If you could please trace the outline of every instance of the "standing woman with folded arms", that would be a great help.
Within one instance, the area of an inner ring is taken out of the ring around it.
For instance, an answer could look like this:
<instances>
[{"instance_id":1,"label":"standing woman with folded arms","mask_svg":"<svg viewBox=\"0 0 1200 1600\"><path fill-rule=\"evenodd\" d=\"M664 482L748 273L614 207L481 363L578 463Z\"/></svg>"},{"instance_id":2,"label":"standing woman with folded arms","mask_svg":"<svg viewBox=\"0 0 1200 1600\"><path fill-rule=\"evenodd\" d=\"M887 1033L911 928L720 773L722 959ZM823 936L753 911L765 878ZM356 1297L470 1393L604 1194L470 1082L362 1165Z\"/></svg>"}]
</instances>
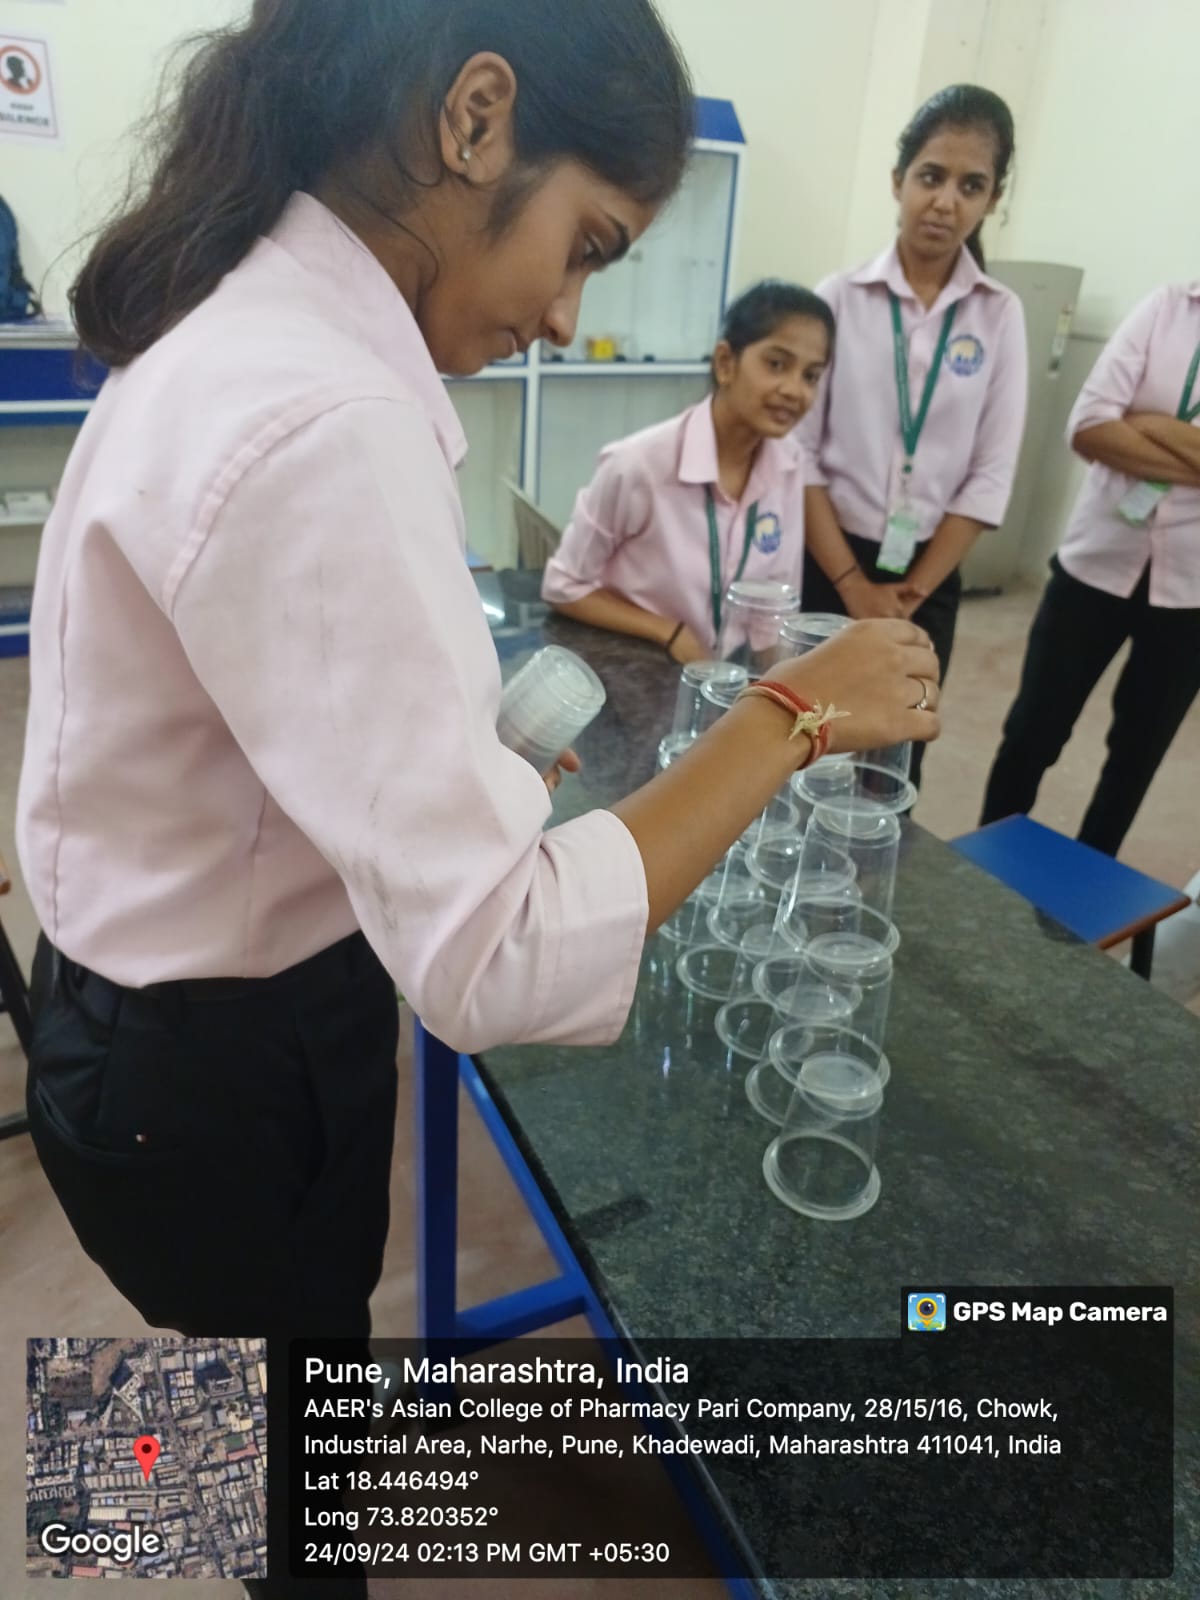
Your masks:
<instances>
[{"instance_id":1,"label":"standing woman with folded arms","mask_svg":"<svg viewBox=\"0 0 1200 1600\"><path fill-rule=\"evenodd\" d=\"M980 532L1002 522L1010 496L1023 430L1027 399L1027 350L1022 306L1016 295L985 273L980 231L1002 195L1014 154L1014 127L1008 107L997 95L975 85L957 85L939 92L920 108L902 133L892 183L900 211L898 238L876 260L817 285L836 313L837 348L816 403L798 433L817 469L806 495L805 610L846 613L853 617L911 617L929 631L945 676L952 649L961 590L960 566ZM913 754L913 781L919 781L923 750Z\"/></svg>"},{"instance_id":2,"label":"standing woman with folded arms","mask_svg":"<svg viewBox=\"0 0 1200 1600\"><path fill-rule=\"evenodd\" d=\"M1162 760L1200 689L1200 332L1199 282L1159 287L1130 314L1107 344L1082 390L1068 422L1067 441L1090 465L1031 630L1021 681L987 785L982 822L1031 811L1045 771L1057 761L1095 684L1127 639L1133 645L1114 692L1107 759L1080 829L1080 840L1115 857Z\"/></svg>"},{"instance_id":3,"label":"standing woman with folded arms","mask_svg":"<svg viewBox=\"0 0 1200 1600\"><path fill-rule=\"evenodd\" d=\"M548 783L496 738L500 669L467 564L456 473L465 442L439 373L466 375L541 338L570 343L586 278L626 253L682 178L694 110L687 71L649 0L563 8L557 1L257 0L245 24L210 37L189 66L144 190L98 240L72 292L82 342L113 369L77 441L42 543L31 630L32 693L17 820L21 863L44 933L35 959L29 1107L38 1155L85 1249L151 1324L194 1335L367 1335L387 1227L400 987L430 1028L463 1051L514 1041L606 1042L621 1033L646 937L690 892L815 744L767 697L746 698L680 763L633 796L547 832ZM936 660L921 630L899 621L856 631L776 674L797 697L851 714L830 724L836 749L936 735Z\"/></svg>"}]
</instances>

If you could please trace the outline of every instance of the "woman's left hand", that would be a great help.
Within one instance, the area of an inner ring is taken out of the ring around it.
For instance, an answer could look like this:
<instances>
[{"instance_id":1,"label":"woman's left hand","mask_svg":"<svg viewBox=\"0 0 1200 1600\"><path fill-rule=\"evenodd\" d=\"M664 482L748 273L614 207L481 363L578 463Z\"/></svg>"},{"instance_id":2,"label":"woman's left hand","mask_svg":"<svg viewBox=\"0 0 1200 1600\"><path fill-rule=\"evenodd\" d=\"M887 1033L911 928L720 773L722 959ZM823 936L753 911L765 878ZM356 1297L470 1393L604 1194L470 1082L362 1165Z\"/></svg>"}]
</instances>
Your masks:
<instances>
[{"instance_id":1,"label":"woman's left hand","mask_svg":"<svg viewBox=\"0 0 1200 1600\"><path fill-rule=\"evenodd\" d=\"M581 770L582 764L579 757L573 749L569 748L562 752L555 765L547 773L543 774L543 780L552 795L561 782L563 773L577 773Z\"/></svg>"}]
</instances>

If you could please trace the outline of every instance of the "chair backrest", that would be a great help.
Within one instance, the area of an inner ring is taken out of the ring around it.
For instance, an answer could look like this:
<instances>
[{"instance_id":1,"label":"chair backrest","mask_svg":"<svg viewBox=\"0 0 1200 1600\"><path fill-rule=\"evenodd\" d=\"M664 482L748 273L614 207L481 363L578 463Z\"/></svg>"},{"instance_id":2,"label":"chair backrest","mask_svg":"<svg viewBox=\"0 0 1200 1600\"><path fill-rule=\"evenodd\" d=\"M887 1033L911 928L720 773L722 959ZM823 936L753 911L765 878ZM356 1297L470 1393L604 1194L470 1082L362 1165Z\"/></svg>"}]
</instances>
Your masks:
<instances>
[{"instance_id":1,"label":"chair backrest","mask_svg":"<svg viewBox=\"0 0 1200 1600\"><path fill-rule=\"evenodd\" d=\"M543 568L555 553L561 540L562 532L531 498L514 483L506 479L505 483L513 499L514 513L518 536L518 558L521 568L536 570Z\"/></svg>"}]
</instances>

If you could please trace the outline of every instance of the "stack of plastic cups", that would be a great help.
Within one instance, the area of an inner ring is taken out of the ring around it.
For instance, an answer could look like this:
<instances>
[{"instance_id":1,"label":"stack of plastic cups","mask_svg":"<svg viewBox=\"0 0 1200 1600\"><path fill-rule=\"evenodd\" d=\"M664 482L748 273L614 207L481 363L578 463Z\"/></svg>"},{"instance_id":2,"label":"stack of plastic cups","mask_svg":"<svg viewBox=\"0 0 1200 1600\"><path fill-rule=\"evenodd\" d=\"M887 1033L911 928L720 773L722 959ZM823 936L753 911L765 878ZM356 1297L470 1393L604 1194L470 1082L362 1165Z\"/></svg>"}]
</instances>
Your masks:
<instances>
[{"instance_id":1,"label":"stack of plastic cups","mask_svg":"<svg viewBox=\"0 0 1200 1600\"><path fill-rule=\"evenodd\" d=\"M594 671L575 654L558 646L546 646L521 668L503 689L496 728L501 742L531 763L541 773L549 772L562 754L602 710L606 698L603 684Z\"/></svg>"},{"instance_id":2,"label":"stack of plastic cups","mask_svg":"<svg viewBox=\"0 0 1200 1600\"><path fill-rule=\"evenodd\" d=\"M687 664L682 670L671 732L659 743L658 768L662 772L675 760L732 705L749 680L745 668L716 660ZM720 889L721 870L719 867L660 928L659 933L681 951L708 938L706 915Z\"/></svg>"},{"instance_id":3,"label":"stack of plastic cups","mask_svg":"<svg viewBox=\"0 0 1200 1600\"><path fill-rule=\"evenodd\" d=\"M890 921L901 832L896 812L862 792L858 764L841 762L797 776L793 786L797 801L809 814L795 879L780 905L774 931L791 953L776 952L755 970L756 994L773 1006L782 1023L747 1076L746 1094L757 1113L783 1129L764 1157L764 1175L774 1194L795 1210L824 1220L843 1220L861 1214L876 1202L880 1182L874 1159L879 1116L890 1067L883 1051L899 933ZM871 771L898 776L899 752L879 752ZM849 880L830 890L846 867L850 868Z\"/></svg>"},{"instance_id":4,"label":"stack of plastic cups","mask_svg":"<svg viewBox=\"0 0 1200 1600\"><path fill-rule=\"evenodd\" d=\"M779 582L742 580L730 585L724 597L718 654L724 660L731 660L745 667L753 678L760 676L778 662L795 654L782 639L782 625L799 611L799 592L794 586Z\"/></svg>"}]
</instances>

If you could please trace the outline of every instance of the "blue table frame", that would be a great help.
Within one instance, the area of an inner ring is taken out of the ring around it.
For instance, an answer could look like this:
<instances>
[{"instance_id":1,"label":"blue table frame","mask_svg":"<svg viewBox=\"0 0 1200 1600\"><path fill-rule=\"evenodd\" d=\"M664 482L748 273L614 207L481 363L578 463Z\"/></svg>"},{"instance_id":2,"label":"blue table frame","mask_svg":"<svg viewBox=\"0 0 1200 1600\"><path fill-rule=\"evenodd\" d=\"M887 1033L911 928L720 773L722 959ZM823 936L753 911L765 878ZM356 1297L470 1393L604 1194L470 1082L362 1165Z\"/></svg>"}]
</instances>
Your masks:
<instances>
[{"instance_id":1,"label":"blue table frame","mask_svg":"<svg viewBox=\"0 0 1200 1600\"><path fill-rule=\"evenodd\" d=\"M618 1333L582 1269L551 1208L471 1058L456 1053L415 1022L414 1065L416 1129L418 1337L424 1341L451 1339L465 1341L464 1354L549 1327L583 1313L600 1341L618 1341ZM464 1310L457 1307L457 1248L458 1118L460 1081L469 1094L559 1268L559 1277ZM741 1567L698 1480L684 1459L671 1457L667 1471L721 1573L734 1573ZM759 1600L764 1588L743 1576L725 1577L727 1588L739 1600Z\"/></svg>"}]
</instances>

